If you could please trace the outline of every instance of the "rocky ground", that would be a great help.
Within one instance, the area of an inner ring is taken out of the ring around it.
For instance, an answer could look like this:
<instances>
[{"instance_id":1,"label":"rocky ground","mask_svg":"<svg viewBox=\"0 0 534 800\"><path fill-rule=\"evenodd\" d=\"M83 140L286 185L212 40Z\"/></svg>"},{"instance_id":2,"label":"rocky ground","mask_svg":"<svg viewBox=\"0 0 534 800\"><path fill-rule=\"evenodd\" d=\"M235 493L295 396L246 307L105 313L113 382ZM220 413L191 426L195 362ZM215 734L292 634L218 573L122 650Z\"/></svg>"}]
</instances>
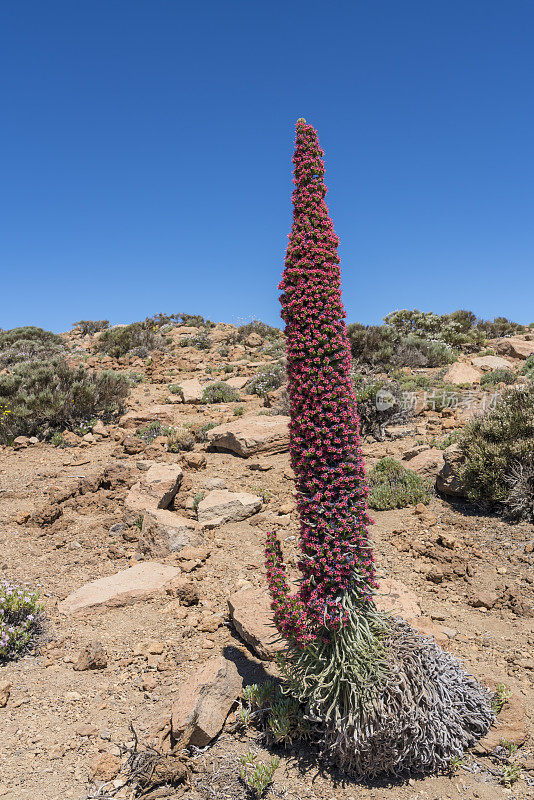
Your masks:
<instances>
[{"instance_id":1,"label":"rocky ground","mask_svg":"<svg viewBox=\"0 0 534 800\"><path fill-rule=\"evenodd\" d=\"M242 685L276 675L273 658L278 644L270 627L263 561L265 531L278 529L289 565L296 565L297 522L287 444L287 416L270 413L278 402L242 392L247 379L276 358L257 334L235 346L232 326L219 325L210 333L213 347L209 351L177 346L151 359L97 357L91 337L66 337L74 362L120 370L136 378L125 414L115 425L95 423L85 436L66 435L62 446L22 440L0 452L0 565L4 578L39 588L46 604L46 618L38 645L21 659L0 665L0 797L9 800L79 800L106 795L106 786L119 798L131 797L128 785L123 786L127 747L134 747L134 729L143 749L149 742L165 753L184 736L191 744L186 776L177 776L177 787L147 795L154 798L245 798L249 794L239 779L239 755L252 750L265 762L272 754L255 731L236 726L235 703ZM484 370L497 366L465 357L443 379L472 400L435 411L419 401L414 418L389 430L386 440L363 443L368 466L384 455L393 455L437 484L449 494L434 495L429 506L374 513L373 535L382 582L380 604L409 618L415 626L464 660L470 670L491 687L503 682L512 692L491 735L449 775L371 784L354 782L320 766L311 752L301 749L277 750L281 760L268 793L275 797L398 800L534 798L534 631L534 525L509 524L464 502L447 471L455 456L436 445L468 419L485 400L478 382ZM488 755L503 737L517 745L521 777L509 788L501 784L499 763ZM152 438L138 434L157 419L164 426L198 433L191 451L168 453L166 434ZM242 394L232 403L200 404L204 384L224 378ZM534 346L525 336L495 349L516 370ZM179 326L172 331L176 345L193 331ZM183 386L184 397L168 392L174 382Z\"/></svg>"}]
</instances>

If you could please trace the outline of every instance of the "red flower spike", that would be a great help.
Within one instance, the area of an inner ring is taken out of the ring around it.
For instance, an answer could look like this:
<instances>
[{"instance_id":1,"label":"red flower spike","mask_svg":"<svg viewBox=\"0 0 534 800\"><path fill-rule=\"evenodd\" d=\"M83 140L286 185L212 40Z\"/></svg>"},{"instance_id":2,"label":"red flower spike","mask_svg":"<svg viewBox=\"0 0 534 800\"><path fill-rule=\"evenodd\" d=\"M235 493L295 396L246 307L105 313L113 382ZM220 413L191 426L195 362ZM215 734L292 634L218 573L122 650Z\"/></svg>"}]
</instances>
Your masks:
<instances>
[{"instance_id":1,"label":"red flower spike","mask_svg":"<svg viewBox=\"0 0 534 800\"><path fill-rule=\"evenodd\" d=\"M359 422L350 371L351 361L342 303L338 243L324 198L327 190L323 181L324 171L323 155L315 129L299 118L294 157L293 223L286 254L284 274L280 285L282 314L285 324L290 406L290 446L292 467L295 473L298 511L300 516L301 584L297 596L291 596L279 543L273 533L269 535L266 548L267 576L278 630L300 648L344 624L346 616L339 602L346 593L363 606L369 602L376 584L373 553L368 543L367 489L359 435Z\"/></svg>"}]
</instances>

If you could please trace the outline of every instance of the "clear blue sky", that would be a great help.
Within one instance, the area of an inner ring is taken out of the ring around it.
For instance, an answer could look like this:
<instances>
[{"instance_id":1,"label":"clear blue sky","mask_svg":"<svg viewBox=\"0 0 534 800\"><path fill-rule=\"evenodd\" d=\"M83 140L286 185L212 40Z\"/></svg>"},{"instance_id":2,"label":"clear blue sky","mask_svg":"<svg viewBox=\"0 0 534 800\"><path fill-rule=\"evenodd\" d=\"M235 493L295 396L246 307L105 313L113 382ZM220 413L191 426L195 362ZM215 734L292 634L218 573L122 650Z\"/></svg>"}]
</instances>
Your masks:
<instances>
[{"instance_id":1,"label":"clear blue sky","mask_svg":"<svg viewBox=\"0 0 534 800\"><path fill-rule=\"evenodd\" d=\"M526 324L534 319L534 2L527 0L88 0L3 0L0 4L1 164L0 221L0 328L32 323L63 331L80 318L108 318L113 322L129 322L159 311L200 313L217 321L279 320L277 290L291 218L291 159L296 118L303 116L317 128L326 154L328 201L340 242L347 318L374 324L393 308L412 307L445 312L464 306L485 317L504 315Z\"/></svg>"}]
</instances>

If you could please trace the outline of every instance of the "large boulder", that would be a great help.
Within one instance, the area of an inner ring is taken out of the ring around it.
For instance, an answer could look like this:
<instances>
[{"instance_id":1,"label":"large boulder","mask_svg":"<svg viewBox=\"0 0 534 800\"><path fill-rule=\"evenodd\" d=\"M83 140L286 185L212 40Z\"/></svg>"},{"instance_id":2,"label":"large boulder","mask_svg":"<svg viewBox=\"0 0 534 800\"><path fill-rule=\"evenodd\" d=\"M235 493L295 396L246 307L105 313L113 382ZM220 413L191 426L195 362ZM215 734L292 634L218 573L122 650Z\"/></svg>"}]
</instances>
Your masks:
<instances>
[{"instance_id":1,"label":"large boulder","mask_svg":"<svg viewBox=\"0 0 534 800\"><path fill-rule=\"evenodd\" d=\"M379 589L375 597L375 602L379 611L401 617L406 620L412 622L422 615L421 608L417 597L405 584L395 579L388 578L380 581Z\"/></svg>"},{"instance_id":2,"label":"large boulder","mask_svg":"<svg viewBox=\"0 0 534 800\"><path fill-rule=\"evenodd\" d=\"M530 355L534 354L534 341L530 341L517 337L509 337L497 341L494 346L498 353L512 357L522 359L527 359Z\"/></svg>"},{"instance_id":3,"label":"large boulder","mask_svg":"<svg viewBox=\"0 0 534 800\"><path fill-rule=\"evenodd\" d=\"M141 535L138 542L138 550L143 556L151 558L163 558L186 547L198 547L204 542L200 532L200 527L196 521L183 517L176 513L162 508L144 512Z\"/></svg>"},{"instance_id":4,"label":"large boulder","mask_svg":"<svg viewBox=\"0 0 534 800\"><path fill-rule=\"evenodd\" d=\"M125 511L142 513L148 510L165 509L169 507L179 489L183 476L183 472L180 466L176 464L163 464L155 463L143 475L140 481L133 485L125 499Z\"/></svg>"},{"instance_id":5,"label":"large boulder","mask_svg":"<svg viewBox=\"0 0 534 800\"><path fill-rule=\"evenodd\" d=\"M247 457L259 453L280 453L289 450L289 417L285 416L250 415L216 427L210 430L207 435L209 443L214 447L231 451L242 457Z\"/></svg>"},{"instance_id":6,"label":"large boulder","mask_svg":"<svg viewBox=\"0 0 534 800\"><path fill-rule=\"evenodd\" d=\"M116 573L112 575L89 582L67 596L58 606L60 612L66 614L72 614L125 606L148 599L162 592L170 581L180 575L180 569L155 562L147 561Z\"/></svg>"},{"instance_id":7,"label":"large boulder","mask_svg":"<svg viewBox=\"0 0 534 800\"><path fill-rule=\"evenodd\" d=\"M234 663L220 656L210 660L197 671L190 680L182 685L172 708L172 736L184 747L190 744L200 748L210 743L220 732L232 706L242 692L242 680Z\"/></svg>"},{"instance_id":8,"label":"large boulder","mask_svg":"<svg viewBox=\"0 0 534 800\"><path fill-rule=\"evenodd\" d=\"M224 489L215 489L207 494L200 502L197 509L198 521L203 527L212 528L228 522L239 522L251 516L261 509L262 501L260 497L244 492L234 493Z\"/></svg>"},{"instance_id":9,"label":"large boulder","mask_svg":"<svg viewBox=\"0 0 534 800\"><path fill-rule=\"evenodd\" d=\"M429 478L433 479L443 466L444 460L443 451L438 448L430 448L421 451L410 458L407 464L407 468L411 469L423 477Z\"/></svg>"},{"instance_id":10,"label":"large boulder","mask_svg":"<svg viewBox=\"0 0 534 800\"><path fill-rule=\"evenodd\" d=\"M436 477L436 489L444 494L453 497L465 497L465 488L458 475L458 468L463 459L463 454L458 444L452 444L443 451L443 464Z\"/></svg>"},{"instance_id":11,"label":"large boulder","mask_svg":"<svg viewBox=\"0 0 534 800\"><path fill-rule=\"evenodd\" d=\"M472 364L474 367L483 371L489 371L497 369L509 369L513 368L513 363L502 357L491 355L488 356L476 357L472 359Z\"/></svg>"},{"instance_id":12,"label":"large boulder","mask_svg":"<svg viewBox=\"0 0 534 800\"><path fill-rule=\"evenodd\" d=\"M481 376L481 372L473 367L469 364L462 362L455 362L447 369L443 377L443 382L455 385L479 383Z\"/></svg>"}]
</instances>

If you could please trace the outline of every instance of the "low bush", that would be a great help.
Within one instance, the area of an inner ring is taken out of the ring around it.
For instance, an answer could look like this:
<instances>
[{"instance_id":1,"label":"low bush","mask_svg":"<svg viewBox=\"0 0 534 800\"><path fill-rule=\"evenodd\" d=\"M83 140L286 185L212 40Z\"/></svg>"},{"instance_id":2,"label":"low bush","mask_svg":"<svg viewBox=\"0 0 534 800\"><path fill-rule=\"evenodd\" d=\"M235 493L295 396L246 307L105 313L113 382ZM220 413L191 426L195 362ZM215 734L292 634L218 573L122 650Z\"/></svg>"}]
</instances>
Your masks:
<instances>
[{"instance_id":1,"label":"low bush","mask_svg":"<svg viewBox=\"0 0 534 800\"><path fill-rule=\"evenodd\" d=\"M207 328L211 328L215 327L215 323L208 319L205 319L203 316L184 313L180 313L178 316L181 323L187 326L192 327Z\"/></svg>"},{"instance_id":2,"label":"low bush","mask_svg":"<svg viewBox=\"0 0 534 800\"><path fill-rule=\"evenodd\" d=\"M179 343L180 347L193 347L197 349L205 351L211 349L211 342L206 332L207 331L201 331L197 334L181 339Z\"/></svg>"},{"instance_id":3,"label":"low bush","mask_svg":"<svg viewBox=\"0 0 534 800\"><path fill-rule=\"evenodd\" d=\"M109 320L81 320L72 324L74 328L84 335L91 335L109 328Z\"/></svg>"},{"instance_id":4,"label":"low bush","mask_svg":"<svg viewBox=\"0 0 534 800\"><path fill-rule=\"evenodd\" d=\"M39 435L48 438L55 432L73 428L92 418L111 419L123 410L124 401L130 391L126 378L111 371L95 372L79 367L74 369L59 357L51 360L26 362L15 365L10 373L0 375L0 409L4 409L0 427L0 442L7 443L19 435Z\"/></svg>"},{"instance_id":5,"label":"low bush","mask_svg":"<svg viewBox=\"0 0 534 800\"><path fill-rule=\"evenodd\" d=\"M279 329L269 325L259 320L254 320L249 323L239 326L237 330L237 342L243 342L250 334L255 333L266 339L277 339L281 337L281 332Z\"/></svg>"},{"instance_id":6,"label":"low bush","mask_svg":"<svg viewBox=\"0 0 534 800\"><path fill-rule=\"evenodd\" d=\"M457 360L456 354L450 345L438 340L429 340L413 335L409 335L400 339L392 359L392 365L399 367L411 367L430 368L444 366L452 363Z\"/></svg>"},{"instance_id":7,"label":"low bush","mask_svg":"<svg viewBox=\"0 0 534 800\"><path fill-rule=\"evenodd\" d=\"M15 586L5 581L0 581L0 660L6 660L17 656L24 652L31 640L33 635L38 632L43 614L43 607L36 592L19 586Z\"/></svg>"},{"instance_id":8,"label":"low bush","mask_svg":"<svg viewBox=\"0 0 534 800\"><path fill-rule=\"evenodd\" d=\"M10 367L18 363L46 359L60 355L64 352L64 343L60 336L44 329L32 326L27 326L0 332L0 369Z\"/></svg>"},{"instance_id":9,"label":"low bush","mask_svg":"<svg viewBox=\"0 0 534 800\"><path fill-rule=\"evenodd\" d=\"M184 395L183 390L180 384L172 384L170 385L169 386L169 392L176 395L180 396L183 401Z\"/></svg>"},{"instance_id":10,"label":"low bush","mask_svg":"<svg viewBox=\"0 0 534 800\"><path fill-rule=\"evenodd\" d=\"M499 368L486 373L481 376L480 383L482 385L496 385L502 383L509 385L515 383L516 379L515 373L505 368Z\"/></svg>"},{"instance_id":11,"label":"low bush","mask_svg":"<svg viewBox=\"0 0 534 800\"><path fill-rule=\"evenodd\" d=\"M530 380L534 380L534 355L530 355L527 359L521 370L521 374L525 376Z\"/></svg>"},{"instance_id":12,"label":"low bush","mask_svg":"<svg viewBox=\"0 0 534 800\"><path fill-rule=\"evenodd\" d=\"M369 494L369 506L374 509L383 510L402 508L422 502L426 504L430 501L430 492L428 484L414 471L406 468L399 462L392 458L387 457L379 460L375 466L368 474Z\"/></svg>"},{"instance_id":13,"label":"low bush","mask_svg":"<svg viewBox=\"0 0 534 800\"><path fill-rule=\"evenodd\" d=\"M399 424L406 421L411 416L411 411L403 401L403 392L399 384L394 381L378 380L366 377L357 373L354 377L354 385L358 414L360 418L360 431L363 437L371 435L376 439L382 441L386 438L385 427L389 424Z\"/></svg>"},{"instance_id":14,"label":"low bush","mask_svg":"<svg viewBox=\"0 0 534 800\"><path fill-rule=\"evenodd\" d=\"M173 429L165 425L158 420L154 420L154 421L143 427L137 430L135 435L147 444L151 444L155 439L161 436L168 436Z\"/></svg>"},{"instance_id":15,"label":"low bush","mask_svg":"<svg viewBox=\"0 0 534 800\"><path fill-rule=\"evenodd\" d=\"M221 380L205 386L202 396L202 403L208 404L217 403L225 403L237 401L240 397L238 391Z\"/></svg>"},{"instance_id":16,"label":"low bush","mask_svg":"<svg viewBox=\"0 0 534 800\"><path fill-rule=\"evenodd\" d=\"M96 345L96 349L114 358L119 358L128 354L137 355L142 358L147 356L151 350L164 350L166 345L166 339L158 333L156 328L141 322L136 322L129 325L110 328L103 332Z\"/></svg>"},{"instance_id":17,"label":"low bush","mask_svg":"<svg viewBox=\"0 0 534 800\"><path fill-rule=\"evenodd\" d=\"M481 330L488 339L499 338L516 334L521 333L525 331L525 326L511 321L504 317L495 317L493 321L485 320L478 320L477 325L478 329Z\"/></svg>"},{"instance_id":18,"label":"low bush","mask_svg":"<svg viewBox=\"0 0 534 800\"><path fill-rule=\"evenodd\" d=\"M534 521L534 480L532 474L534 470L534 384L508 390L494 409L469 423L462 432L458 443L463 454L463 462L459 467L459 473L469 499L495 506L511 517Z\"/></svg>"},{"instance_id":19,"label":"low bush","mask_svg":"<svg viewBox=\"0 0 534 800\"><path fill-rule=\"evenodd\" d=\"M246 383L245 390L250 394L255 394L261 397L265 397L269 393L281 387L286 380L286 371L283 365L279 363L269 364L261 367L257 373Z\"/></svg>"},{"instance_id":20,"label":"low bush","mask_svg":"<svg viewBox=\"0 0 534 800\"><path fill-rule=\"evenodd\" d=\"M170 429L167 436L167 450L174 453L182 451L189 451L193 449L195 442L195 438L192 432L185 428L180 429Z\"/></svg>"},{"instance_id":21,"label":"low bush","mask_svg":"<svg viewBox=\"0 0 534 800\"><path fill-rule=\"evenodd\" d=\"M359 363L374 366L385 366L391 364L394 355L401 339L400 334L392 327L387 325L375 326L365 326L359 323L352 323L347 326L347 332L349 339L353 358Z\"/></svg>"}]
</instances>

